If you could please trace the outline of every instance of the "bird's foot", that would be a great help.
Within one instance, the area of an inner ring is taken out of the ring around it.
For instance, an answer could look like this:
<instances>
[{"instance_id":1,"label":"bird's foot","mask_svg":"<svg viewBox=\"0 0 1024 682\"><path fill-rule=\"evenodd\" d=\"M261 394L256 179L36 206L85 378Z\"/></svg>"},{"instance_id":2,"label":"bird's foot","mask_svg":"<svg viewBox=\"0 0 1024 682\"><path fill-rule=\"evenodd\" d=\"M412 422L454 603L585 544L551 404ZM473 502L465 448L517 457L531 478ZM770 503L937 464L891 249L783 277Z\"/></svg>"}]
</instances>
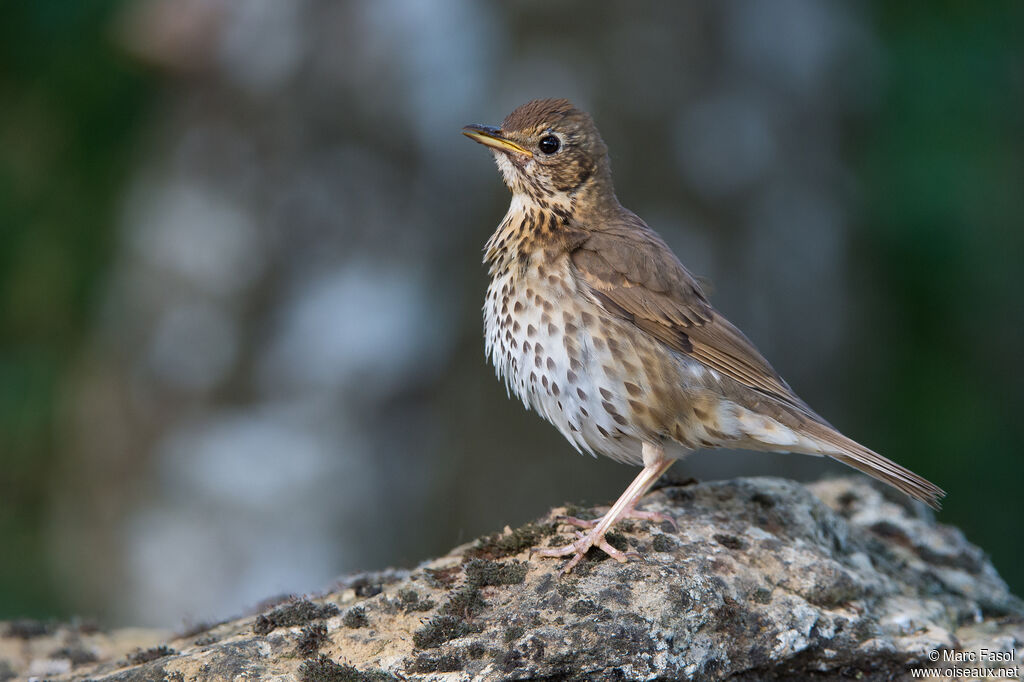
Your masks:
<instances>
[{"instance_id":1,"label":"bird's foot","mask_svg":"<svg viewBox=\"0 0 1024 682\"><path fill-rule=\"evenodd\" d=\"M554 557L563 557L571 554L575 555L562 567L560 573L564 575L570 572L583 558L590 549L596 546L617 561L624 564L631 558L641 558L640 554L634 551L624 552L613 547L606 539L607 528L596 527L588 533L577 532L577 541L558 548L535 548L530 552L539 556Z\"/></svg>"},{"instance_id":2,"label":"bird's foot","mask_svg":"<svg viewBox=\"0 0 1024 682\"><path fill-rule=\"evenodd\" d=\"M671 465L673 460L665 458L662 448L643 443L644 468L608 511L593 526L587 533L577 532L577 541L563 547L535 549L531 552L543 556L558 557L574 555L561 570L561 574L565 575L575 567L592 547L597 547L621 563L625 563L628 559L642 557L638 552L623 552L610 545L605 537L609 529L621 518L637 518L662 521L669 520L675 525L674 520L662 514L636 511L635 506L649 488ZM566 518L567 522L588 527L593 524L583 520Z\"/></svg>"},{"instance_id":3,"label":"bird's foot","mask_svg":"<svg viewBox=\"0 0 1024 682\"><path fill-rule=\"evenodd\" d=\"M642 511L634 509L629 509L618 518L625 519L644 520L656 523L669 522L674 530L678 532L678 525L674 517L670 515L658 512ZM566 515L558 515L555 520L581 528L592 528L598 525L602 521L603 517L591 520L582 519L577 517Z\"/></svg>"}]
</instances>

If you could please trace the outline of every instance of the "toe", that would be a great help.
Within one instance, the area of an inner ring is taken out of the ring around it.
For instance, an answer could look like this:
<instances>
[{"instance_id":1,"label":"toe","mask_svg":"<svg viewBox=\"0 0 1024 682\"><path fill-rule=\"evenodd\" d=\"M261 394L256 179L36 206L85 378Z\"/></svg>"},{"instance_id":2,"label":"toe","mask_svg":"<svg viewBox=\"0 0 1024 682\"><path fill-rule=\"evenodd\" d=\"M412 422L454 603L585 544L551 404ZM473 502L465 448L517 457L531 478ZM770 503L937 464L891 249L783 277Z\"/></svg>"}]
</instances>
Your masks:
<instances>
[{"instance_id":1,"label":"toe","mask_svg":"<svg viewBox=\"0 0 1024 682\"><path fill-rule=\"evenodd\" d=\"M658 512L632 510L624 516L631 519L644 520L656 523L669 522L675 531L678 531L678 525L674 517L670 515Z\"/></svg>"},{"instance_id":2,"label":"toe","mask_svg":"<svg viewBox=\"0 0 1024 682\"><path fill-rule=\"evenodd\" d=\"M589 520L583 519L572 516L562 515L557 517L557 521L581 528L593 528L601 519Z\"/></svg>"}]
</instances>

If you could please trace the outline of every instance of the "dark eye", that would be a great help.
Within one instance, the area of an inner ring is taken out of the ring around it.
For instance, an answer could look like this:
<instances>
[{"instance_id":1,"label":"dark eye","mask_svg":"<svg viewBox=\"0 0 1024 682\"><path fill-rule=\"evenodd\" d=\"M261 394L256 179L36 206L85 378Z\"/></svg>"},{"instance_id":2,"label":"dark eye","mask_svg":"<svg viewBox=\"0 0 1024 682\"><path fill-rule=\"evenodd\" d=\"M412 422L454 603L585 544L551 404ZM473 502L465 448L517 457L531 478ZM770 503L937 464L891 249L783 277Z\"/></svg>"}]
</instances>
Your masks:
<instances>
[{"instance_id":1,"label":"dark eye","mask_svg":"<svg viewBox=\"0 0 1024 682\"><path fill-rule=\"evenodd\" d=\"M541 152L548 155L553 154L559 150L561 144L558 138L553 135L547 135L539 140L539 148Z\"/></svg>"}]
</instances>

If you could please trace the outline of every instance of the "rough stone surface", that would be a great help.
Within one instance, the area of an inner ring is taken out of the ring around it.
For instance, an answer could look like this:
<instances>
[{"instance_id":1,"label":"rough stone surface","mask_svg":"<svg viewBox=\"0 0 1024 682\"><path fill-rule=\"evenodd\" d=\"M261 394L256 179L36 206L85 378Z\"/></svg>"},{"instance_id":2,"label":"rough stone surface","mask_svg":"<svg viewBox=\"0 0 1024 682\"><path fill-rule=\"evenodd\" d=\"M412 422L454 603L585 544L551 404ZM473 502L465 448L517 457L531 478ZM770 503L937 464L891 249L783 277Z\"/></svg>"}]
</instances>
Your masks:
<instances>
[{"instance_id":1,"label":"rough stone surface","mask_svg":"<svg viewBox=\"0 0 1024 682\"><path fill-rule=\"evenodd\" d=\"M861 478L824 481L807 487L785 480L761 478L662 488L646 498L645 508L673 515L679 526L626 523L611 540L646 556L623 566L593 551L571 576L559 577L560 561L529 558L530 545L566 542L570 529L550 519L480 539L415 569L358 575L343 579L326 595L261 605L259 613L175 636L138 630L101 632L79 626L16 622L0 624L0 680L34 675L45 679L144 680L261 680L672 679L909 679L912 667L934 667L927 655L935 650L1024 652L1024 604L1010 593L983 553L954 528L937 524L927 509L877 489ZM1020 665L1017 660L989 667Z\"/></svg>"}]
</instances>

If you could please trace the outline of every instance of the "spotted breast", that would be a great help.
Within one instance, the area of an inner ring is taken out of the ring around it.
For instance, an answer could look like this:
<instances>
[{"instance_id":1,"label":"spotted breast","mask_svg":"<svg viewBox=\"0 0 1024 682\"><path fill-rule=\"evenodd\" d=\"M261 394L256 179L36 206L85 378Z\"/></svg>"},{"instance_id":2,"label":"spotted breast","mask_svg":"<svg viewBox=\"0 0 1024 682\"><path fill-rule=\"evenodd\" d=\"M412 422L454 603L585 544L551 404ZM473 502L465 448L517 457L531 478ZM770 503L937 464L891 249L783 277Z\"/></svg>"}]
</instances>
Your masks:
<instances>
[{"instance_id":1,"label":"spotted breast","mask_svg":"<svg viewBox=\"0 0 1024 682\"><path fill-rule=\"evenodd\" d=\"M642 463L642 442L670 440L670 456L681 457L689 451L724 437L713 428L720 401L697 390L684 395L681 374L688 373L692 386L715 379L705 368L680 356L666 356L653 340L634 337L622 322L605 314L581 291L564 244L557 238L559 214L536 206L513 206L485 248L491 276L484 307L486 352L507 389L550 422L581 452L604 455L633 465ZM529 247L524 243L541 239L550 241L546 248ZM703 418L687 420L680 415L695 415Z\"/></svg>"}]
</instances>

